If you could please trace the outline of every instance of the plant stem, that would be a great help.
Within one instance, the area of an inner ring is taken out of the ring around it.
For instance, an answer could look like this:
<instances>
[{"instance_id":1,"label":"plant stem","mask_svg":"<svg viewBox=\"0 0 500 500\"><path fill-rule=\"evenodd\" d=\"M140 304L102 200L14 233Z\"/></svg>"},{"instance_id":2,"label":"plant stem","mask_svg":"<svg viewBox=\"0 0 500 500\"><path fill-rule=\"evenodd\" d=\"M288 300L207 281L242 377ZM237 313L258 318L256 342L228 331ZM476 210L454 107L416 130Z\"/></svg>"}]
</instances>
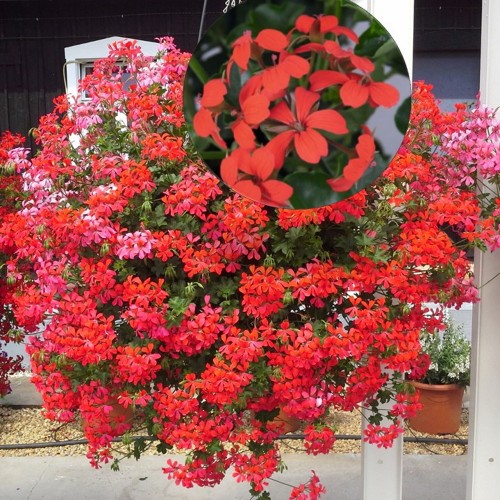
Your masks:
<instances>
[{"instance_id":1,"label":"plant stem","mask_svg":"<svg viewBox=\"0 0 500 500\"><path fill-rule=\"evenodd\" d=\"M478 289L482 289L483 288L488 284L498 277L499 275L500 277L500 272L499 272L491 278L485 283L481 285Z\"/></svg>"},{"instance_id":2,"label":"plant stem","mask_svg":"<svg viewBox=\"0 0 500 500\"><path fill-rule=\"evenodd\" d=\"M190 67L191 69L195 74L201 82L203 84L204 84L209 80L209 76L196 58L192 57L190 60Z\"/></svg>"}]
</instances>

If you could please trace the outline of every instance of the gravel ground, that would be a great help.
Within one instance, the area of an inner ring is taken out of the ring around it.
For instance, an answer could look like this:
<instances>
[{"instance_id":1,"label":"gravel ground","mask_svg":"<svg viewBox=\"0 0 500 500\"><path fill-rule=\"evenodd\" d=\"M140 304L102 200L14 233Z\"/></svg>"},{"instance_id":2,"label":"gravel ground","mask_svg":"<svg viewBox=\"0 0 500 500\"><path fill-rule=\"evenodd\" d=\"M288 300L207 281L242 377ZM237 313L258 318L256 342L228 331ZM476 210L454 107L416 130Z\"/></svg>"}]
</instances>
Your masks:
<instances>
[{"instance_id":1,"label":"gravel ground","mask_svg":"<svg viewBox=\"0 0 500 500\"><path fill-rule=\"evenodd\" d=\"M23 443L35 443L83 439L82 431L79 423L61 424L49 421L42 417L40 408L17 408L0 406L0 445ZM74 456L86 454L86 445L73 445L57 447L32 449L0 450L0 456L45 456L49 455ZM427 454L460 455L465 454L467 450L466 445L433 444L425 443L404 443L404 454ZM337 434L352 435L360 435L361 416L358 412L346 413L335 413L332 419L332 424L337 428ZM357 440L337 440L333 451L340 453L359 453L361 449L361 442ZM304 453L302 441L289 439L281 441L282 453ZM456 435L442 436L430 436L437 438L468 438L468 412L465 408L462 414L462 424L459 431ZM420 437L428 435L407 429L404 436L415 436ZM156 450L147 450L147 454L155 454Z\"/></svg>"}]
</instances>

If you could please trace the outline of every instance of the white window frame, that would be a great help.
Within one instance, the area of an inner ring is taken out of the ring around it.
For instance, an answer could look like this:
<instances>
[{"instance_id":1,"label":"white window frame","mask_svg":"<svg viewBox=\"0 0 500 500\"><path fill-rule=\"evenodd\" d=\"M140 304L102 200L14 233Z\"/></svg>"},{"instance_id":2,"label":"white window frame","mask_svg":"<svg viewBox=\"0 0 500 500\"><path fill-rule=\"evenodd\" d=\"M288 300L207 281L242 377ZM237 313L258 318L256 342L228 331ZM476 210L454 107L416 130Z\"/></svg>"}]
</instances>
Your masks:
<instances>
[{"instance_id":1,"label":"white window frame","mask_svg":"<svg viewBox=\"0 0 500 500\"><path fill-rule=\"evenodd\" d=\"M109 56L109 45L116 42L121 41L130 40L130 38L115 36L90 42L76 45L65 48L66 90L66 95L78 98L78 86L79 82L85 74L85 69L91 66L97 60ZM136 40L143 53L149 56L154 56L158 53L159 45L158 43L140 40ZM79 97L85 99L85 95Z\"/></svg>"}]
</instances>

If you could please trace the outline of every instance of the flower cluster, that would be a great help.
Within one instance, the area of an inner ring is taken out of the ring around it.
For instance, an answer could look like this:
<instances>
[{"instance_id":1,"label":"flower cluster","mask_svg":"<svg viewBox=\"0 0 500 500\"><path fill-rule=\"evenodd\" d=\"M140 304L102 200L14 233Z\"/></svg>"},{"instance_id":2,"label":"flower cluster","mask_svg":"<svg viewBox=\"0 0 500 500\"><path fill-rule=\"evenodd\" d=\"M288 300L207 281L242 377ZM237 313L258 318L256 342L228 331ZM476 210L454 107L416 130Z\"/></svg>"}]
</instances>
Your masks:
<instances>
[{"instance_id":1,"label":"flower cluster","mask_svg":"<svg viewBox=\"0 0 500 500\"><path fill-rule=\"evenodd\" d=\"M463 329L448 319L446 322L446 329L442 334L436 333L423 332L421 338L422 352L429 357L430 364L429 368L422 381L429 384L459 384L465 386L469 385L470 379L470 364L471 344L469 340L464 336Z\"/></svg>"},{"instance_id":2,"label":"flower cluster","mask_svg":"<svg viewBox=\"0 0 500 500\"><path fill-rule=\"evenodd\" d=\"M401 418L413 413L417 403L404 382L406 374L419 375L427 368L428 360L420 354L420 331L444 327L441 307L429 314L426 303L454 306L477 299L465 250L470 245L492 245L498 235L498 207L487 211L469 183L450 183L446 168L456 168L454 159L435 150L435 144L466 130L478 111L462 108L451 114L440 113L427 85L416 84L411 128L404 145L384 176L369 188L337 204L313 210L276 210L227 192L203 166L191 149L182 115L182 80L190 56L177 50L170 39L162 39L158 58L144 57L133 42L114 44L110 55L80 84L85 100L56 99L54 112L42 118L35 135L40 149L30 161L19 151L9 156L23 191L22 199L0 226L1 250L10 245L3 276L14 288L9 301L19 326L41 325L41 336L30 343L33 380L42 395L46 416L63 422L82 416L93 465L113 458L112 438L130 431L130 421L114 417L116 405L131 409L163 453L175 446L188 454L185 464L170 462L163 468L168 477L185 486L214 486L231 467L239 481L249 481L254 492L263 492L268 478L282 467L277 440L283 426L275 420L280 412L306 421L306 444L310 453L327 453L335 443L334 433L326 427L330 412L367 405L375 411L365 438L381 446L389 446L401 430ZM323 490L315 475L309 483L294 489L291 498L317 498ZM378 400L392 396L391 424L381 428ZM116 63L124 61L134 83L125 88ZM487 135L469 145L478 158L489 140ZM299 29L316 31L317 20L302 19ZM130 453L139 455L148 443L137 441ZM363 138L359 138L359 156L365 155Z\"/></svg>"},{"instance_id":3,"label":"flower cluster","mask_svg":"<svg viewBox=\"0 0 500 500\"><path fill-rule=\"evenodd\" d=\"M226 154L220 164L220 178L237 192L257 201L277 207L289 207L294 188L284 179L295 159L301 167L294 166L290 172L326 170L324 183L334 191L343 192L351 190L375 161L375 141L371 131L363 122L357 123L351 111L367 105L372 111L380 106L393 107L399 102L399 91L391 84L375 79L376 64L368 57L356 54L358 35L350 28L341 24L335 15L321 15L314 17L303 14L298 16L292 29L285 34L277 29L266 28L253 35L248 29L232 43L230 56L222 75L205 82L197 113L193 116L194 137L209 138Z\"/></svg>"},{"instance_id":4,"label":"flower cluster","mask_svg":"<svg viewBox=\"0 0 500 500\"><path fill-rule=\"evenodd\" d=\"M8 267L11 257L17 250L10 235L7 231L5 234L0 234L0 397L11 392L9 376L22 370L21 356L12 357L2 350L3 345L9 342L22 340L23 332L16 329L16 324L11 307L12 297L16 290L16 283L12 278L8 279ZM25 140L21 135L5 132L0 135L0 221L11 230L16 230L17 224L16 209L21 200L21 183L20 178L16 171L16 167L24 163L27 156L27 150L22 146Z\"/></svg>"}]
</instances>

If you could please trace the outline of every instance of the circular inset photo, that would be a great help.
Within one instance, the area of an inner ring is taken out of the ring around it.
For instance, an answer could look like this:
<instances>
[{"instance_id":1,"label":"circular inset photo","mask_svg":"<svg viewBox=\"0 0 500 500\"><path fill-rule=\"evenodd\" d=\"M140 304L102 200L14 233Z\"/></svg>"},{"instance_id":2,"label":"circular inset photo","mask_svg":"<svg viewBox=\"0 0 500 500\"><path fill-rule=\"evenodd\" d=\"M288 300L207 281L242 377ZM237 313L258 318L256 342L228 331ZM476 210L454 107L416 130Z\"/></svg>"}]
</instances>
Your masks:
<instances>
[{"instance_id":1,"label":"circular inset photo","mask_svg":"<svg viewBox=\"0 0 500 500\"><path fill-rule=\"evenodd\" d=\"M409 122L411 83L403 57L394 40L384 27L365 10L348 0L249 0L230 10L213 24L199 43L190 61L184 85L184 110L191 137L199 154L207 166L233 190L253 200L275 207L302 209L324 206L346 199L370 184L384 171L399 148Z\"/></svg>"}]
</instances>

